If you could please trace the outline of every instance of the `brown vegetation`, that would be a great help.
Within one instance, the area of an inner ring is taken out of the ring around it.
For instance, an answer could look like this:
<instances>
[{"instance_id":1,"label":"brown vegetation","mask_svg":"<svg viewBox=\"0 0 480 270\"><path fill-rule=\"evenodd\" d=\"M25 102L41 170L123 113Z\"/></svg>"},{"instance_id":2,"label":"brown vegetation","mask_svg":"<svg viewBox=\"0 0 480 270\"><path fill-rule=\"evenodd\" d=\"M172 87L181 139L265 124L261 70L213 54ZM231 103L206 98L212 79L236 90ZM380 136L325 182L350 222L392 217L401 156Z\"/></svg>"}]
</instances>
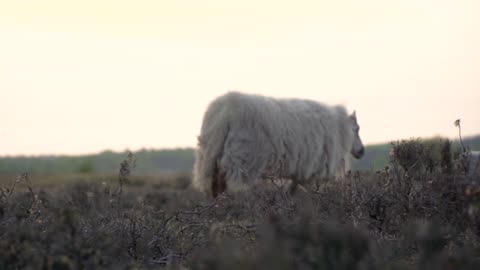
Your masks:
<instances>
[{"instance_id":1,"label":"brown vegetation","mask_svg":"<svg viewBox=\"0 0 480 270\"><path fill-rule=\"evenodd\" d=\"M188 177L181 175L176 181L152 183L149 179L129 177L134 162L132 156L122 164L118 184L76 182L55 190L42 190L26 173L0 190L0 269L238 269L480 269L480 184L478 175L468 175L456 165L457 160L440 155L437 162L430 163L429 158L437 159L425 152L419 161L405 161L395 157L385 170L374 172L350 173L344 181L324 183L317 191L300 192L292 195L281 187L267 184L239 193L222 195L213 200L191 189ZM414 151L399 148L419 149L417 142L396 143L397 152ZM409 158L416 156L405 153Z\"/></svg>"}]
</instances>

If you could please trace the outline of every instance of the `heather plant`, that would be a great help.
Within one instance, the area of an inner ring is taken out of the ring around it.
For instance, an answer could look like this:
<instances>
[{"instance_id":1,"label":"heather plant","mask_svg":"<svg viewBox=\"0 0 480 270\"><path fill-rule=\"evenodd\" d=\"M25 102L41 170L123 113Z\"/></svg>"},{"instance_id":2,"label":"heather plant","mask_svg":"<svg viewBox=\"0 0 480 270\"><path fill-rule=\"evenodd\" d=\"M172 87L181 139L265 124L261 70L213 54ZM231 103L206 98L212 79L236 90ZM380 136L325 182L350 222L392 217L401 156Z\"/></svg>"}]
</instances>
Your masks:
<instances>
[{"instance_id":1,"label":"heather plant","mask_svg":"<svg viewBox=\"0 0 480 270\"><path fill-rule=\"evenodd\" d=\"M429 152L425 144L419 139L413 139L409 140L405 140L394 142L392 142L392 148L391 163L395 162L408 173L416 172L420 172L426 169L427 162L432 159L431 157L427 159L425 158L428 156Z\"/></svg>"},{"instance_id":2,"label":"heather plant","mask_svg":"<svg viewBox=\"0 0 480 270\"><path fill-rule=\"evenodd\" d=\"M280 186L264 182L245 192L226 193L213 200L190 188L188 175L170 177L171 181L177 180L178 184L159 184L145 178L142 185L132 185L137 179L132 175L133 155L120 165L117 188L99 179L86 182L79 181L54 189L46 189L35 184L35 178L24 174L1 189L0 242L0 269L254 269L480 269L480 183L453 168L448 173L443 169L426 170L426 165L420 173L409 172L396 162L378 172L351 172L342 180L323 183L317 190L300 190L293 194ZM438 167L445 168L450 160L444 143L440 148ZM405 157L413 156L404 149L399 149ZM415 162L428 164L423 160L410 162L410 168ZM421 148L409 145L414 152Z\"/></svg>"}]
</instances>

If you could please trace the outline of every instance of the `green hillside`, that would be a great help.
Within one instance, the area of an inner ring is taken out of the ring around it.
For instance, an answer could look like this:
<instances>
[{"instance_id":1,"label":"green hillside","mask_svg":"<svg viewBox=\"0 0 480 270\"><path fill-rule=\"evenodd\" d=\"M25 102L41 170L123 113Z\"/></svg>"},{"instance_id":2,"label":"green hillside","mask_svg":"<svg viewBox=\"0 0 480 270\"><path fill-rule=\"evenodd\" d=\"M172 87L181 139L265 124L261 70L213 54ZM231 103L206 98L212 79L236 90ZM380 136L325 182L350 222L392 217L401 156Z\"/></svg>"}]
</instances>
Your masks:
<instances>
[{"instance_id":1,"label":"green hillside","mask_svg":"<svg viewBox=\"0 0 480 270\"><path fill-rule=\"evenodd\" d=\"M38 174L56 174L79 173L117 173L120 163L126 156L127 152L118 152L106 151L98 154L79 156L43 156L29 157L25 156L13 157L0 157L0 175L10 175L14 176L26 172ZM159 150L142 150L134 152L134 156L137 164L135 172L141 175L148 175L168 173L191 172L194 161L194 149L190 148L185 148L181 149ZM366 147L366 155L360 160L354 160L351 167L356 170L374 170L383 168L387 162L388 153L391 146L389 142L384 144L372 145ZM469 146L471 150L480 150L480 136L464 139L465 144ZM458 142L453 143L458 145Z\"/></svg>"},{"instance_id":2,"label":"green hillside","mask_svg":"<svg viewBox=\"0 0 480 270\"><path fill-rule=\"evenodd\" d=\"M108 173L117 172L119 168L119 164L126 158L128 152L118 152L106 151L98 154L78 156L49 156L27 157L6 157L0 158L0 175L17 175L26 172L40 174L90 173ZM157 150L142 150L134 152L134 157L136 160L136 166L135 171L141 174L160 174L165 173L188 172L192 170L194 159L193 149L189 148L183 149Z\"/></svg>"}]
</instances>

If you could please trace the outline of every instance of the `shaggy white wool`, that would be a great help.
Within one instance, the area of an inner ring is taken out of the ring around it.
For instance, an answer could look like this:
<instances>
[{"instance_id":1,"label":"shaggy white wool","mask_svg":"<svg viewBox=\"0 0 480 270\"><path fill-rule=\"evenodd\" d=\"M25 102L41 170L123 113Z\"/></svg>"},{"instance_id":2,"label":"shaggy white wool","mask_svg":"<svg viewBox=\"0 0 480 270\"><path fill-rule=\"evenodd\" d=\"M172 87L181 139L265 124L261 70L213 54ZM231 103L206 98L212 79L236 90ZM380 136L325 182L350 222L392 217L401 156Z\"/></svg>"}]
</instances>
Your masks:
<instances>
[{"instance_id":1,"label":"shaggy white wool","mask_svg":"<svg viewBox=\"0 0 480 270\"><path fill-rule=\"evenodd\" d=\"M331 107L311 100L291 99L278 99L257 95L244 94L237 92L230 92L215 99L209 106L204 116L198 143L193 175L194 186L204 191L208 190L211 186L213 174L216 168L225 174L228 189L245 187L259 179L290 179L298 183L305 183L327 177L333 177L340 169L344 170L345 160L352 147L354 136L351 120L344 106Z\"/></svg>"}]
</instances>

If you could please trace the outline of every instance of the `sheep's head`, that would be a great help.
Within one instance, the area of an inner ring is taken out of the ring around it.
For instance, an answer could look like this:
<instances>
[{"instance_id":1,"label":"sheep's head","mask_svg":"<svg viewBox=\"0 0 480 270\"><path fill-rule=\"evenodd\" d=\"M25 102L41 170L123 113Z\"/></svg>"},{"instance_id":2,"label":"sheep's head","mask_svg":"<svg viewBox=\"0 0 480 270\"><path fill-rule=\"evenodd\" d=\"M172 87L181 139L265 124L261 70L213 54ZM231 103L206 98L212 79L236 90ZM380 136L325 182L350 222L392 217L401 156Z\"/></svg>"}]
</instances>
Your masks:
<instances>
[{"instance_id":1,"label":"sheep's head","mask_svg":"<svg viewBox=\"0 0 480 270\"><path fill-rule=\"evenodd\" d=\"M356 112L354 111L349 117L351 124L354 136L353 143L352 142L351 154L357 159L361 159L359 158L363 157L365 151L364 146L359 135L360 126L359 125L357 121Z\"/></svg>"}]
</instances>

